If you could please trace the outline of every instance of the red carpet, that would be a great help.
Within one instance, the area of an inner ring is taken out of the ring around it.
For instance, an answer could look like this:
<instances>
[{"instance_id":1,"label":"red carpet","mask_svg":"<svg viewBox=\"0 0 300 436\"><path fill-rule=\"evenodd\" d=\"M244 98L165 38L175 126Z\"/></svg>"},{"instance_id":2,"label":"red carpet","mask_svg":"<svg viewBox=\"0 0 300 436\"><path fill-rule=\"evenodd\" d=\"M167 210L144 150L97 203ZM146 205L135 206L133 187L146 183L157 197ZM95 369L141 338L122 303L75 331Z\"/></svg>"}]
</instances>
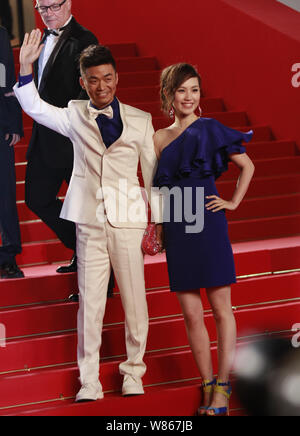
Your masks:
<instances>
[{"instance_id":1,"label":"red carpet","mask_svg":"<svg viewBox=\"0 0 300 436\"><path fill-rule=\"evenodd\" d=\"M145 258L146 283L150 316L150 330L146 358L148 370L144 379L147 396L124 399L120 397L121 379L118 373L118 364L124 357L124 317L117 288L115 298L108 301L103 338L101 378L106 395L105 400L95 403L75 405L73 399L79 387L76 363L76 322L77 304L66 302L67 296L77 289L76 275L61 276L55 273L56 265L69 259L73 255L58 242L52 232L29 211L24 202L25 154L31 128L31 120L24 116L26 137L16 148L17 198L24 248L17 260L24 268L25 280L0 281L0 323L6 327L6 348L0 347L0 415L193 415L200 400L200 378L189 348L179 305L175 296L169 292L165 255ZM202 101L204 116L213 117L227 125L244 130L254 129L254 141L246 148L256 167L255 177L245 200L238 210L227 214L239 281L233 288L233 301L238 327L239 347L259 336L291 336L292 325L299 322L300 304L300 159L295 143L290 139L277 141L268 125L250 126L246 112L227 111L223 99L219 97L205 96ZM152 112L155 128L165 126L169 121L161 116L158 99L159 65L154 57L139 57L136 44L119 44L111 47L117 59L120 73L120 85L118 96L122 101ZM230 198L235 188L237 172L234 167L217 182L220 195ZM216 364L216 334L211 310L203 292L207 326L211 335L213 356ZM231 405L232 415L245 415L237 399L234 395ZM65 196L66 187L62 187L60 195ZM16 49L15 60L19 56Z\"/></svg>"}]
</instances>

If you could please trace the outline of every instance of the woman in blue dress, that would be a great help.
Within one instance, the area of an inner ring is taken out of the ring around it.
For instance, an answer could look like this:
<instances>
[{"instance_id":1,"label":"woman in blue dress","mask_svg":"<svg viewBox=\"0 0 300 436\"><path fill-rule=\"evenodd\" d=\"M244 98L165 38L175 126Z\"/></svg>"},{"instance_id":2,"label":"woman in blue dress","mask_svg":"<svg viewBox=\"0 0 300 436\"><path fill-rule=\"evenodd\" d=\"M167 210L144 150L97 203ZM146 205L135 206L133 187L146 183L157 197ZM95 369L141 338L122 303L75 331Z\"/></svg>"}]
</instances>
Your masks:
<instances>
[{"instance_id":1,"label":"woman in blue dress","mask_svg":"<svg viewBox=\"0 0 300 436\"><path fill-rule=\"evenodd\" d=\"M236 346L236 324L232 309L231 298L231 284L236 283L236 276L232 249L228 235L228 226L224 210L235 210L245 196L254 172L254 165L246 153L242 142L251 140L253 132L243 133L224 126L216 120L201 117L200 101L201 79L196 69L188 64L177 64L164 69L161 79L161 98L163 111L176 119L168 128L157 131L154 138L156 152L159 162L153 185L160 188L164 195L164 216L163 235L157 235L166 250L171 291L176 292L182 308L189 342L203 382L203 405L198 409L197 414L212 416L229 414L229 401L231 390L229 378ZM216 323L218 338L218 380L214 379L209 335L205 326L203 307L200 294L200 288L205 288ZM227 169L229 160L240 169L240 176L231 200L227 200L220 198L214 181ZM200 109L200 118L195 114Z\"/></svg>"}]
</instances>

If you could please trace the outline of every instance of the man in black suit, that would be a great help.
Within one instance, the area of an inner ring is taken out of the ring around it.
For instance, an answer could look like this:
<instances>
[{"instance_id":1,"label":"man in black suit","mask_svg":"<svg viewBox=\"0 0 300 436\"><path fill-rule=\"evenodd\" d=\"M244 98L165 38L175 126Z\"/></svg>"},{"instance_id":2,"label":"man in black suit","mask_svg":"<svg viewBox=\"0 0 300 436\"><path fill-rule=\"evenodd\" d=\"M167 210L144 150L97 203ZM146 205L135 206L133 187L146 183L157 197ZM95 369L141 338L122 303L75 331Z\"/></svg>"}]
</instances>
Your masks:
<instances>
[{"instance_id":1,"label":"man in black suit","mask_svg":"<svg viewBox=\"0 0 300 436\"><path fill-rule=\"evenodd\" d=\"M97 43L97 38L89 31L78 24L71 14L72 0L38 0L35 5L46 27L42 42L44 46L38 61L34 64L35 81L42 99L51 104L60 107L65 107L70 100L83 98L79 80L80 75L78 63L79 56L83 49L92 44ZM75 253L70 265L58 268L57 272L62 273L75 272L77 268L75 252L76 252L76 233L74 224L59 218L62 206L62 202L58 198L59 191L64 181L69 183L73 167L73 148L69 139L41 125L34 123L32 135L27 154L28 163L26 175L25 194L25 200L28 207L46 224L50 227L65 246Z\"/></svg>"},{"instance_id":2,"label":"man in black suit","mask_svg":"<svg viewBox=\"0 0 300 436\"><path fill-rule=\"evenodd\" d=\"M21 252L21 243L19 222L16 204L16 184L14 146L20 139L23 134L22 123L22 112L17 100L15 97L12 89L16 81L15 74L13 56L8 33L4 28L0 26L0 231L2 242L2 246L0 246L0 262L1 278L9 279L20 278L24 277L23 273L18 267L15 261L15 256Z\"/></svg>"}]
</instances>

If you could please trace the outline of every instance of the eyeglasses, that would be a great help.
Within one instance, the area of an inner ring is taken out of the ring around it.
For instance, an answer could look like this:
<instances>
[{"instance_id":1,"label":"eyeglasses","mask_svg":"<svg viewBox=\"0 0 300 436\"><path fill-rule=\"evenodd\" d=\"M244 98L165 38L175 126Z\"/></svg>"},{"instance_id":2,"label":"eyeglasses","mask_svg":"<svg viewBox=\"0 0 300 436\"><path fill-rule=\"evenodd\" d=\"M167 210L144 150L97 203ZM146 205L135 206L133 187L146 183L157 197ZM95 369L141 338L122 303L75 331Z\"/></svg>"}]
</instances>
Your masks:
<instances>
[{"instance_id":1,"label":"eyeglasses","mask_svg":"<svg viewBox=\"0 0 300 436\"><path fill-rule=\"evenodd\" d=\"M53 12L57 12L60 11L61 7L65 4L67 0L63 0L62 2L58 4L54 4L50 6L35 6L35 8L41 15L47 14L49 9Z\"/></svg>"}]
</instances>

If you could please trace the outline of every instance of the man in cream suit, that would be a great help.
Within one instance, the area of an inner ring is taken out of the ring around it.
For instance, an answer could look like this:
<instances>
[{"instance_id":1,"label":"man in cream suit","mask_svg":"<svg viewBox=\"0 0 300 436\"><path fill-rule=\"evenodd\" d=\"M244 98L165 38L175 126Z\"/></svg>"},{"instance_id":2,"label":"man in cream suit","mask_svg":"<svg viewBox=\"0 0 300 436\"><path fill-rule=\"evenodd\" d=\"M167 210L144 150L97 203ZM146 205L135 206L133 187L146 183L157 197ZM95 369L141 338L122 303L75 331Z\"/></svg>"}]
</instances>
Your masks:
<instances>
[{"instance_id":1,"label":"man in cream suit","mask_svg":"<svg viewBox=\"0 0 300 436\"><path fill-rule=\"evenodd\" d=\"M112 266L119 286L125 317L127 360L120 364L120 372L124 377L122 391L123 395L144 394L142 378L147 368L143 360L148 332L148 314L145 290L143 254L141 248L143 234L147 224L147 210L137 176L137 169L140 161L146 191L150 200L152 181L157 162L153 144L153 131L151 115L119 102L115 97L118 78L113 57L108 49L99 45L91 46L83 51L80 61L82 86L88 93L90 101L71 101L66 109L57 108L41 100L32 79L32 64L42 51L40 30L36 30L25 37L20 56L21 69L19 82L14 89L21 106L34 120L70 138L74 147L74 169L62 212L61 217L76 223L77 236L78 276L80 295L80 303L78 315L78 362L82 387L75 401L97 400L103 398L102 386L99 380L99 353L103 320L105 309L108 283ZM156 223L160 223L158 201L151 201L152 215Z\"/></svg>"}]
</instances>

